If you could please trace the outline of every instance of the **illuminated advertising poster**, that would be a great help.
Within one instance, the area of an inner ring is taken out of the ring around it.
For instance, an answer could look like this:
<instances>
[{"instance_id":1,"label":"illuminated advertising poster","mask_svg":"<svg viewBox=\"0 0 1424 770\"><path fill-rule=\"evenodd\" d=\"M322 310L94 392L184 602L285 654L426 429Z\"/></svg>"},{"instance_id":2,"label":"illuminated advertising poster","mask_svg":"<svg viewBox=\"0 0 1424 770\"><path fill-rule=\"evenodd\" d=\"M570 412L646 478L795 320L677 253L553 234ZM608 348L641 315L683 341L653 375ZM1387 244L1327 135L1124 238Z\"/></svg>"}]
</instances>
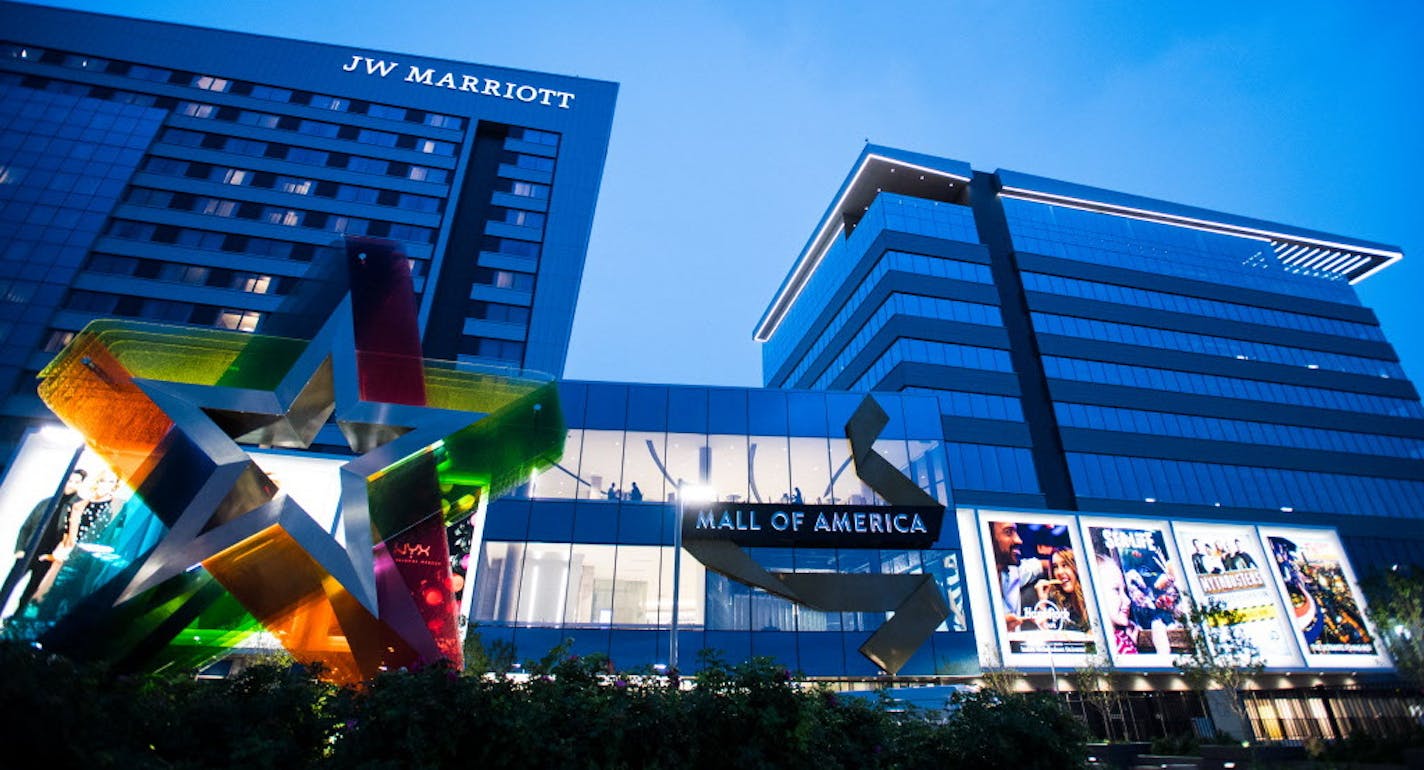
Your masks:
<instances>
[{"instance_id":1,"label":"illuminated advertising poster","mask_svg":"<svg viewBox=\"0 0 1424 770\"><path fill-rule=\"evenodd\" d=\"M1276 582L1289 605L1288 612L1307 665L1311 667L1389 667L1389 661L1367 623L1361 594L1336 532L1326 529L1263 527L1258 528L1269 550Z\"/></svg>"},{"instance_id":2,"label":"illuminated advertising poster","mask_svg":"<svg viewBox=\"0 0 1424 770\"><path fill-rule=\"evenodd\" d=\"M1072 517L1047 514L979 511L979 528L993 614L1005 664L1033 666L1077 665L1097 650L1093 616L1082 580L1081 548Z\"/></svg>"},{"instance_id":3,"label":"illuminated advertising poster","mask_svg":"<svg viewBox=\"0 0 1424 770\"><path fill-rule=\"evenodd\" d=\"M1169 546L1166 522L1084 517L1082 521L1089 546L1095 596L1109 652L1118 665L1137 667L1171 667L1177 657L1189 650L1187 629L1189 604L1183 594L1181 570Z\"/></svg>"},{"instance_id":4,"label":"illuminated advertising poster","mask_svg":"<svg viewBox=\"0 0 1424 770\"><path fill-rule=\"evenodd\" d=\"M1253 526L1243 525L1195 523L1174 523L1173 528L1179 550L1183 558L1187 583L1196 602L1201 607L1213 602L1241 614L1240 631L1254 646L1264 664L1272 668L1289 668L1302 664L1277 591L1270 575L1272 563L1263 552Z\"/></svg>"},{"instance_id":5,"label":"illuminated advertising poster","mask_svg":"<svg viewBox=\"0 0 1424 770\"><path fill-rule=\"evenodd\" d=\"M21 622L47 623L59 608L83 595L104 579L127 566L148 541L141 516L130 516L124 506L133 494L97 455L87 450L79 451L78 437L64 430L35 431L26 437L0 488L0 541L13 544L5 586L8 590L3 616Z\"/></svg>"}]
</instances>

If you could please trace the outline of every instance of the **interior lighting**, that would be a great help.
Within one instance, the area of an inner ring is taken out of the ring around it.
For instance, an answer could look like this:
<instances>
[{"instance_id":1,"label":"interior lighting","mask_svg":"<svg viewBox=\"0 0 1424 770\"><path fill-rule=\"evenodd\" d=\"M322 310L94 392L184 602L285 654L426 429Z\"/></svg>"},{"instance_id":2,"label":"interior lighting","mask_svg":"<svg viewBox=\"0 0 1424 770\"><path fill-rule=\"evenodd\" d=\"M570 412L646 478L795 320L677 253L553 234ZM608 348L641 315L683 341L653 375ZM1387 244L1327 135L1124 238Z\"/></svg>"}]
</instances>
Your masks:
<instances>
[{"instance_id":1,"label":"interior lighting","mask_svg":"<svg viewBox=\"0 0 1424 770\"><path fill-rule=\"evenodd\" d=\"M1293 513L1295 508L1288 506L1282 506L1280 509L1281 512L1288 513Z\"/></svg>"}]
</instances>

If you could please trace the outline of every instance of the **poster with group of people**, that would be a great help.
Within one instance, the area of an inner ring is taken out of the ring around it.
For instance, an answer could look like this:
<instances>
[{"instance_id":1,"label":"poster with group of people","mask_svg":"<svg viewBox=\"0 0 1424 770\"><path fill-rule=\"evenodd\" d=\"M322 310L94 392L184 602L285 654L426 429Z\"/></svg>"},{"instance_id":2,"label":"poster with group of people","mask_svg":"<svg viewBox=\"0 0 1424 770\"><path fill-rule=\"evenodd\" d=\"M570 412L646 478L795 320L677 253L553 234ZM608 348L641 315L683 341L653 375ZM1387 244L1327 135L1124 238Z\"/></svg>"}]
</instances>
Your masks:
<instances>
[{"instance_id":1,"label":"poster with group of people","mask_svg":"<svg viewBox=\"0 0 1424 770\"><path fill-rule=\"evenodd\" d=\"M987 602L1004 665L1069 668L1105 653L1115 665L1136 668L1170 668L1191 649L1190 619L1193 606L1215 601L1239 614L1241 629L1269 668L1389 667L1365 620L1360 592L1333 529L1283 529L1240 524L1189 522L980 510L962 531L977 533L987 582Z\"/></svg>"},{"instance_id":2,"label":"poster with group of people","mask_svg":"<svg viewBox=\"0 0 1424 770\"><path fill-rule=\"evenodd\" d=\"M1270 575L1270 563L1262 552L1259 539L1251 525L1194 523L1178 523L1174 525L1180 551L1189 564L1188 573L1194 599L1203 606L1214 602L1240 616L1239 631L1253 644L1263 660L1274 666L1300 665L1302 660L1291 637L1285 614Z\"/></svg>"}]
</instances>

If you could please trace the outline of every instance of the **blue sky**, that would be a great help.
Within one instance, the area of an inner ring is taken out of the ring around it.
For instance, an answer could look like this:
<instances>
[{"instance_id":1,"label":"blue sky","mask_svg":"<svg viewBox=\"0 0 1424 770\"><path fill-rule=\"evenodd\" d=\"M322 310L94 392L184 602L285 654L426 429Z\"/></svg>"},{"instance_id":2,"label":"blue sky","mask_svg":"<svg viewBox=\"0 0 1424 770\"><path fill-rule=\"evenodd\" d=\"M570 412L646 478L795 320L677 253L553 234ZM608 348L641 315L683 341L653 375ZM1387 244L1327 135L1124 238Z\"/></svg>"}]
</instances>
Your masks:
<instances>
[{"instance_id":1,"label":"blue sky","mask_svg":"<svg viewBox=\"0 0 1424 770\"><path fill-rule=\"evenodd\" d=\"M1412 3L1252 3L822 2L400 2L97 0L53 3L89 10L613 80L621 90L566 374L571 378L760 385L760 354L751 329L866 140L967 161L980 170L1011 169L1397 245L1406 260L1358 286L1363 302L1375 308L1414 382L1424 381L1424 228L1419 187L1424 155L1424 5Z\"/></svg>"}]
</instances>

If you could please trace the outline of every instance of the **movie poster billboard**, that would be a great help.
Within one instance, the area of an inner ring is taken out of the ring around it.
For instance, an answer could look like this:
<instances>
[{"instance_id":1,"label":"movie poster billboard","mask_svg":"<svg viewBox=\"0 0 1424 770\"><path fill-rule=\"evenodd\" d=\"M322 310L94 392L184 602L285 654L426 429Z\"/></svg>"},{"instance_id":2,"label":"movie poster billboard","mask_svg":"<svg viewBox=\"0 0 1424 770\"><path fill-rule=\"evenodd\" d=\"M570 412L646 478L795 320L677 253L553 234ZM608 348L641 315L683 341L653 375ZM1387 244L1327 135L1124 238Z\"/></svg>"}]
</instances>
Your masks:
<instances>
[{"instance_id":1,"label":"movie poster billboard","mask_svg":"<svg viewBox=\"0 0 1424 770\"><path fill-rule=\"evenodd\" d=\"M1264 664L1270 668L1296 668L1303 664L1287 619L1286 613L1271 576L1271 560L1265 555L1253 526L1237 524L1200 523L1174 523L1173 528L1179 550L1183 557L1188 586L1196 603L1204 607L1214 602L1240 614L1239 631L1255 648Z\"/></svg>"},{"instance_id":2,"label":"movie poster billboard","mask_svg":"<svg viewBox=\"0 0 1424 770\"><path fill-rule=\"evenodd\" d=\"M1286 528L1261 526L1259 530L1269 551L1276 582L1288 605L1288 613L1307 666L1314 668L1390 667L1389 659L1366 620L1364 601L1336 532L1330 529Z\"/></svg>"},{"instance_id":3,"label":"movie poster billboard","mask_svg":"<svg viewBox=\"0 0 1424 770\"><path fill-rule=\"evenodd\" d=\"M1097 635L1078 556L1082 551L1073 517L1039 513L979 511L979 532L993 615L1004 665L1043 666L1076 666L1097 652Z\"/></svg>"},{"instance_id":4,"label":"movie poster billboard","mask_svg":"<svg viewBox=\"0 0 1424 770\"><path fill-rule=\"evenodd\" d=\"M1179 656L1188 651L1190 643L1186 626L1190 609L1188 600L1183 594L1180 564L1169 544L1166 522L1084 517L1081 521L1086 533L1094 590L1108 652L1117 665L1135 667L1171 667Z\"/></svg>"}]
</instances>

